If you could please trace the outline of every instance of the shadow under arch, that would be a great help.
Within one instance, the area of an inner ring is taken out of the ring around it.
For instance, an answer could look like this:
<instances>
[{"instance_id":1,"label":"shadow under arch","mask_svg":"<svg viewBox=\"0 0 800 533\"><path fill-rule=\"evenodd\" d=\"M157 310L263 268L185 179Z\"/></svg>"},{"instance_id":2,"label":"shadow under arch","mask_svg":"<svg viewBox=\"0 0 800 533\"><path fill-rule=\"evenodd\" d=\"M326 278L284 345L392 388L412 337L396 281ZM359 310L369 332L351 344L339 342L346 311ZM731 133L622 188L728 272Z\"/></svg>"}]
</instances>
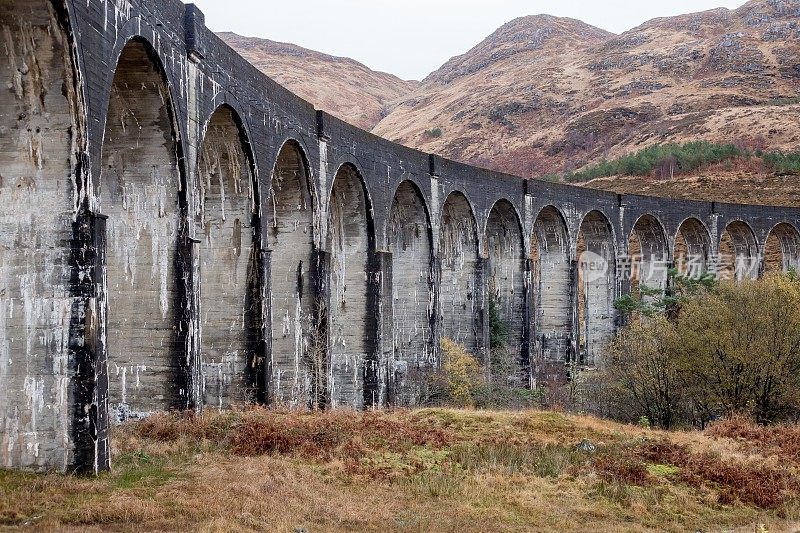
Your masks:
<instances>
[{"instance_id":1,"label":"shadow under arch","mask_svg":"<svg viewBox=\"0 0 800 533\"><path fill-rule=\"evenodd\" d=\"M406 406L416 405L424 401L424 383L427 377L438 365L434 334L435 311L436 307L434 287L432 232L429 211L421 191L413 181L405 180L396 188L387 222L387 236L391 259L391 279L393 310L392 360L388 362L388 400L391 405Z\"/></svg>"},{"instance_id":2,"label":"shadow under arch","mask_svg":"<svg viewBox=\"0 0 800 533\"><path fill-rule=\"evenodd\" d=\"M609 218L600 211L596 210L588 213L581 223L576 246L576 255L578 262L577 291L577 321L580 344L577 364L593 366L600 364L603 356L616 331L616 311L614 305L617 292L616 241L614 230Z\"/></svg>"},{"instance_id":3,"label":"shadow under arch","mask_svg":"<svg viewBox=\"0 0 800 533\"><path fill-rule=\"evenodd\" d=\"M533 311L533 330L535 334L532 353L535 360L534 375L537 382L548 383L560 383L568 376L564 366L573 358L572 307L571 299L572 289L572 268L570 238L566 219L561 211L552 204L541 209L533 225L531 241Z\"/></svg>"},{"instance_id":4,"label":"shadow under arch","mask_svg":"<svg viewBox=\"0 0 800 533\"><path fill-rule=\"evenodd\" d=\"M692 277L698 277L707 273L711 267L710 263L712 251L711 237L708 229L704 223L695 217L689 217L680 224L675 237L672 255L675 267L681 275Z\"/></svg>"},{"instance_id":5,"label":"shadow under arch","mask_svg":"<svg viewBox=\"0 0 800 533\"><path fill-rule=\"evenodd\" d=\"M371 201L363 176L353 163L345 163L336 171L328 203L326 246L329 256L329 297L327 310L329 327L329 362L327 387L330 407L350 407L358 410L379 405L381 401L378 343L379 291L377 284L379 268L375 263L375 234Z\"/></svg>"},{"instance_id":6,"label":"shadow under arch","mask_svg":"<svg viewBox=\"0 0 800 533\"><path fill-rule=\"evenodd\" d=\"M529 387L531 378L528 346L525 342L526 324L526 282L525 278L527 269L521 220L517 211L511 202L502 198L495 203L487 219L484 238L488 264L487 286L490 329L490 348L504 359L503 369L496 369L504 375L499 377L510 384L520 387Z\"/></svg>"},{"instance_id":7,"label":"shadow under arch","mask_svg":"<svg viewBox=\"0 0 800 533\"><path fill-rule=\"evenodd\" d=\"M120 52L111 89L105 127L100 184L100 206L107 217L107 265L109 393L110 410L116 419L139 418L158 411L187 408L199 399L200 380L192 360L192 282L191 252L187 247L187 183L174 103L161 60L150 42L142 37L130 39Z\"/></svg>"},{"instance_id":8,"label":"shadow under arch","mask_svg":"<svg viewBox=\"0 0 800 533\"><path fill-rule=\"evenodd\" d=\"M749 224L740 220L735 220L728 223L720 236L718 263L720 279L739 281L749 279L753 280L758 278L760 274L761 262L759 247L755 233Z\"/></svg>"},{"instance_id":9,"label":"shadow under arch","mask_svg":"<svg viewBox=\"0 0 800 533\"><path fill-rule=\"evenodd\" d=\"M766 273L789 273L791 270L800 271L800 232L794 225L784 222L774 225L770 231L764 245L764 269Z\"/></svg>"},{"instance_id":10,"label":"shadow under arch","mask_svg":"<svg viewBox=\"0 0 800 533\"><path fill-rule=\"evenodd\" d=\"M204 405L221 409L263 400L262 366L259 362L262 343L262 288L258 191L253 154L241 119L231 106L224 104L217 107L205 126L198 159L197 176L198 190L195 196L198 200L194 210L200 275L199 318L202 333L200 347Z\"/></svg>"},{"instance_id":11,"label":"shadow under arch","mask_svg":"<svg viewBox=\"0 0 800 533\"><path fill-rule=\"evenodd\" d=\"M439 308L442 337L449 339L466 348L469 353L480 359L483 355L483 275L480 255L477 222L473 209L466 195L460 191L454 191L449 194L442 207L439 238Z\"/></svg>"},{"instance_id":12,"label":"shadow under arch","mask_svg":"<svg viewBox=\"0 0 800 533\"><path fill-rule=\"evenodd\" d=\"M307 157L302 145L296 139L287 139L281 147L273 167L264 216L269 260L269 304L271 335L268 344L269 403L294 407L318 407L324 404L324 386L323 355L325 344L319 329L319 311L320 299L318 281L321 275L315 241L314 211L316 207L313 185Z\"/></svg>"},{"instance_id":13,"label":"shadow under arch","mask_svg":"<svg viewBox=\"0 0 800 533\"><path fill-rule=\"evenodd\" d=\"M654 215L647 213L637 219L628 238L628 258L630 262L629 269L626 273L629 277L631 294L640 295L642 286L658 291L662 294L666 291L671 261L667 233L661 221Z\"/></svg>"}]
</instances>

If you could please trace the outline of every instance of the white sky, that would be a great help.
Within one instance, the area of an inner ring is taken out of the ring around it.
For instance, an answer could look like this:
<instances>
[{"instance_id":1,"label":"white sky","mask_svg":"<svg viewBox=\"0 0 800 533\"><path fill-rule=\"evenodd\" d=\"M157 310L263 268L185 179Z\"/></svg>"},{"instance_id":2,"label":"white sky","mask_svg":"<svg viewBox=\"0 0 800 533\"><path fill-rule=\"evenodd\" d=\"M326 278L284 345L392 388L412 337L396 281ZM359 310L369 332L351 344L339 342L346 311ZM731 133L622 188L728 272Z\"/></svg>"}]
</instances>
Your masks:
<instances>
[{"instance_id":1,"label":"white sky","mask_svg":"<svg viewBox=\"0 0 800 533\"><path fill-rule=\"evenodd\" d=\"M668 16L720 7L736 8L745 0L673 0L663 1L641 0L337 0L192 0L206 13L206 23L213 31L232 31L240 34L296 44L328 54L353 58L376 70L386 71L407 79L422 79L454 56L466 52L503 24L517 17L542 13L575 18L615 33L621 33L655 17Z\"/></svg>"}]
</instances>

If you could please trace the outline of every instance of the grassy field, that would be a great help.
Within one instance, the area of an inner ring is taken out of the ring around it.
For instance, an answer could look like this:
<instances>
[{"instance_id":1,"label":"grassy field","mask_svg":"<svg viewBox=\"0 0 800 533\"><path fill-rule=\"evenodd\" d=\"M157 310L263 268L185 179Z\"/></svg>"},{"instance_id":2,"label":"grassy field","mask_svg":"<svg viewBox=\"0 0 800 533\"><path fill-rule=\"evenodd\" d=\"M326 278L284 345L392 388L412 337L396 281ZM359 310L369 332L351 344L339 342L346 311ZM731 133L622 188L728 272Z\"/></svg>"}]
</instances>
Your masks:
<instances>
[{"instance_id":1,"label":"grassy field","mask_svg":"<svg viewBox=\"0 0 800 533\"><path fill-rule=\"evenodd\" d=\"M596 531L800 531L800 429L796 426L763 429L742 421L727 421L702 432L662 432L561 413L532 411L512 413L442 410L358 414L346 412L316 414L252 410L184 419L164 415L114 430L114 471L96 478L0 472L0 526L32 529L165 530L376 531L516 531L525 530Z\"/></svg>"}]
</instances>

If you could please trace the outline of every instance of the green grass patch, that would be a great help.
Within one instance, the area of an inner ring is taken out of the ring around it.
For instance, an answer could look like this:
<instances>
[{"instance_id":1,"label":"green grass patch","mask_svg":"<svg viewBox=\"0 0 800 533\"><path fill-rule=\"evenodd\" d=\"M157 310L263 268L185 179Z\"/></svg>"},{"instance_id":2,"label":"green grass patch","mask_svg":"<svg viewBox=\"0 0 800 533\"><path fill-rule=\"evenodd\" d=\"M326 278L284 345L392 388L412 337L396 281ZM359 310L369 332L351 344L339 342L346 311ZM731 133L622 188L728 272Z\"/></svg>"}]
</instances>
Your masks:
<instances>
[{"instance_id":1,"label":"green grass patch","mask_svg":"<svg viewBox=\"0 0 800 533\"><path fill-rule=\"evenodd\" d=\"M443 131L441 127L436 127L425 131L425 135L430 138L438 138L442 137L443 133Z\"/></svg>"},{"instance_id":2,"label":"green grass patch","mask_svg":"<svg viewBox=\"0 0 800 533\"><path fill-rule=\"evenodd\" d=\"M679 474L680 470L677 466L671 465L655 464L647 465L647 469L648 473L655 477L662 478L670 478L675 476Z\"/></svg>"},{"instance_id":3,"label":"green grass patch","mask_svg":"<svg viewBox=\"0 0 800 533\"><path fill-rule=\"evenodd\" d=\"M585 455L574 447L551 444L529 446L501 444L462 444L453 447L450 452L450 459L468 471L497 470L512 474L519 473L531 474L543 478L556 478L563 474L568 468L585 462Z\"/></svg>"},{"instance_id":4,"label":"green grass patch","mask_svg":"<svg viewBox=\"0 0 800 533\"><path fill-rule=\"evenodd\" d=\"M152 457L142 451L121 455L114 463L118 473L111 479L113 488L123 490L129 490L143 488L153 488L161 486L179 477L177 471L169 466L164 458Z\"/></svg>"},{"instance_id":5,"label":"green grass patch","mask_svg":"<svg viewBox=\"0 0 800 533\"><path fill-rule=\"evenodd\" d=\"M43 476L36 474L17 471L0 470L0 492L12 492L17 490L22 487L27 486L38 478Z\"/></svg>"},{"instance_id":6,"label":"green grass patch","mask_svg":"<svg viewBox=\"0 0 800 533\"><path fill-rule=\"evenodd\" d=\"M763 160L766 167L773 172L780 174L800 174L800 152L791 152L787 153L781 152L768 152L763 154Z\"/></svg>"},{"instance_id":7,"label":"green grass patch","mask_svg":"<svg viewBox=\"0 0 800 533\"><path fill-rule=\"evenodd\" d=\"M800 98L796 97L786 97L782 98L776 98L769 101L766 105L777 106L784 106L791 105L800 104Z\"/></svg>"}]
</instances>

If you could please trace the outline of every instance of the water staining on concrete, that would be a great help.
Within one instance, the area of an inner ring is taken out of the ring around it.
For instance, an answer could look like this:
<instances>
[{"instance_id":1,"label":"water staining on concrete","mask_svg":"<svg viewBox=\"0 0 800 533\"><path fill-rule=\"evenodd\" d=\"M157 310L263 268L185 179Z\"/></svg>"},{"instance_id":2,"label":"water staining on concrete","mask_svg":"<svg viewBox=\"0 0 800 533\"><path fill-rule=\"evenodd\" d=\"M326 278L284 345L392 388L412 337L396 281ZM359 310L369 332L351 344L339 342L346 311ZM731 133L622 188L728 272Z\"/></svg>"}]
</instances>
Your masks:
<instances>
[{"instance_id":1,"label":"water staining on concrete","mask_svg":"<svg viewBox=\"0 0 800 533\"><path fill-rule=\"evenodd\" d=\"M72 462L73 452L71 442L69 340L72 311L70 245L77 185L76 155L82 136L81 104L75 91L76 72L64 23L49 2L42 0L2 0L0 8L0 467L65 468Z\"/></svg>"},{"instance_id":2,"label":"water staining on concrete","mask_svg":"<svg viewBox=\"0 0 800 533\"><path fill-rule=\"evenodd\" d=\"M392 299L394 321L392 336L392 359L389 363L391 404L409 406L418 403L422 392L424 376L438 366L431 325L431 321L434 313L433 276L431 265L431 234L426 207L418 190L410 181L404 181L398 188L393 199L388 224L389 247L392 255Z\"/></svg>"},{"instance_id":3,"label":"water staining on concrete","mask_svg":"<svg viewBox=\"0 0 800 533\"><path fill-rule=\"evenodd\" d=\"M110 408L114 419L140 418L151 413L181 406L186 395L180 381L183 344L180 328L181 305L179 251L182 224L179 194L182 188L178 157L177 137L171 99L160 68L153 60L153 50L141 41L131 41L122 51L112 85L104 138L102 171L100 179L100 210L107 218L107 330Z\"/></svg>"},{"instance_id":4,"label":"water staining on concrete","mask_svg":"<svg viewBox=\"0 0 800 533\"><path fill-rule=\"evenodd\" d=\"M616 260L615 240L610 222L601 212L594 211L587 214L580 226L578 254L578 264L579 272L578 279L580 339L580 359L583 365L599 365L601 356L614 334L616 321L614 305L617 293Z\"/></svg>"},{"instance_id":5,"label":"water staining on concrete","mask_svg":"<svg viewBox=\"0 0 800 533\"><path fill-rule=\"evenodd\" d=\"M290 141L284 145L278 157L272 176L270 190L267 200L266 219L268 245L271 252L271 309L272 339L270 396L275 403L296 407L310 404L315 375L312 371L315 364L317 369L322 368L321 354L316 350L319 339L315 337L315 301L314 280L316 273L313 226L313 205L307 167L299 145Z\"/></svg>"},{"instance_id":6,"label":"water staining on concrete","mask_svg":"<svg viewBox=\"0 0 800 533\"><path fill-rule=\"evenodd\" d=\"M368 198L361 178L353 165L344 165L335 176L329 204L328 233L328 249L330 256L330 291L328 308L329 324L329 370L328 385L331 408L346 407L361 409L367 404L373 404L378 400L364 395L364 376L377 373L377 324L375 320L376 293L372 290L374 274L371 270L370 254L374 252L374 232L368 208Z\"/></svg>"},{"instance_id":7,"label":"water staining on concrete","mask_svg":"<svg viewBox=\"0 0 800 533\"><path fill-rule=\"evenodd\" d=\"M529 378L527 369L528 355L523 348L525 330L527 273L521 222L513 205L508 200L500 200L493 206L487 221L485 238L488 266L488 278L486 286L490 308L494 307L497 319L502 325L501 329L506 333L505 338L501 340L509 352L509 360L519 362L511 368L502 370L508 374L504 377L511 385L524 385Z\"/></svg>"},{"instance_id":8,"label":"water staining on concrete","mask_svg":"<svg viewBox=\"0 0 800 533\"><path fill-rule=\"evenodd\" d=\"M564 367L574 356L574 341L572 327L572 306L571 293L573 268L570 253L570 241L565 220L561 213L554 206L547 206L539 213L533 226L531 250L533 266L532 281L534 304L534 327L535 335L533 355L536 360L537 379L546 382L563 380L565 375Z\"/></svg>"},{"instance_id":9,"label":"water staining on concrete","mask_svg":"<svg viewBox=\"0 0 800 533\"><path fill-rule=\"evenodd\" d=\"M260 301L258 296L257 225L255 206L256 198L251 164L243 148L242 132L232 108L222 106L212 116L206 130L199 161L198 177L200 208L196 216L196 236L199 248L201 348L204 403L206 407L221 409L253 402L257 398L256 359L259 336Z\"/></svg>"},{"instance_id":10,"label":"water staining on concrete","mask_svg":"<svg viewBox=\"0 0 800 533\"><path fill-rule=\"evenodd\" d=\"M444 338L448 338L463 346L478 359L482 360L483 339L482 314L484 304L482 266L479 248L478 230L474 215L467 199L462 193L454 192L447 198L442 209L439 237L439 261L441 268L441 275L439 280L441 333Z\"/></svg>"},{"instance_id":11,"label":"water staining on concrete","mask_svg":"<svg viewBox=\"0 0 800 533\"><path fill-rule=\"evenodd\" d=\"M791 270L800 271L800 232L789 224L781 223L771 229L764 245L764 267L767 272L775 273L778 272L787 272Z\"/></svg>"},{"instance_id":12,"label":"water staining on concrete","mask_svg":"<svg viewBox=\"0 0 800 533\"><path fill-rule=\"evenodd\" d=\"M696 276L707 272L716 267L713 263L713 253L711 237L705 225L696 218L688 218L680 224L673 246L673 256L675 265L681 274L689 276Z\"/></svg>"}]
</instances>

